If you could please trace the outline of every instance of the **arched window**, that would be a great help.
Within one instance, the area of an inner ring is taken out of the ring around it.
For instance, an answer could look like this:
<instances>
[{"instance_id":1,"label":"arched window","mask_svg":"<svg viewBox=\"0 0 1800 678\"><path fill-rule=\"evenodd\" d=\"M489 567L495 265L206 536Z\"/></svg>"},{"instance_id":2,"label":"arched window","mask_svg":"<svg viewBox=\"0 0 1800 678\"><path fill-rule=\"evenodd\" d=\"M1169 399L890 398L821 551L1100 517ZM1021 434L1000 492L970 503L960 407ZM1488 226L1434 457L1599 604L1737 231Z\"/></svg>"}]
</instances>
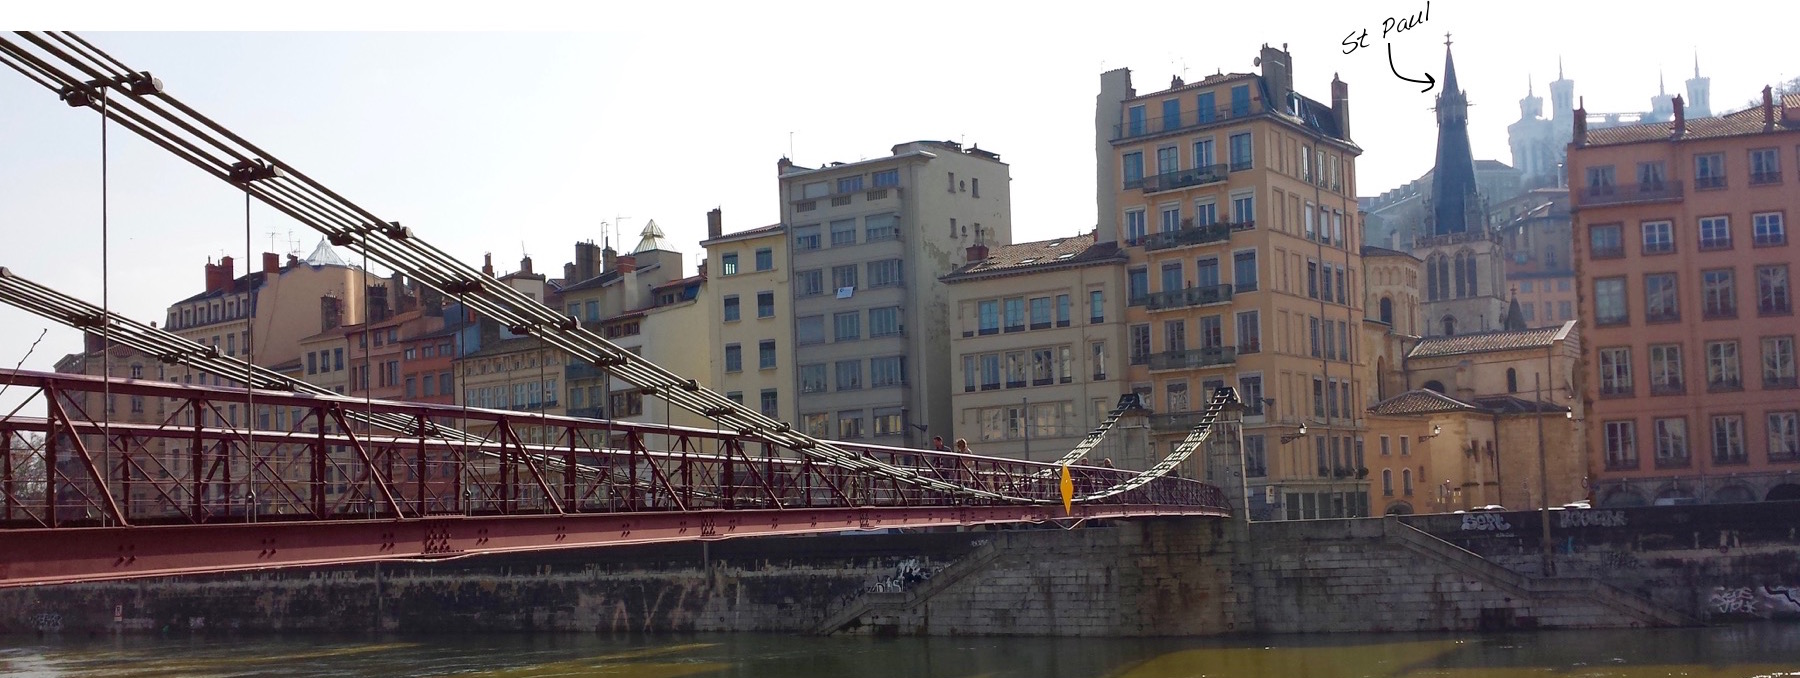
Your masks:
<instances>
[{"instance_id":1,"label":"arched window","mask_svg":"<svg viewBox=\"0 0 1800 678\"><path fill-rule=\"evenodd\" d=\"M1463 298L1467 296L1472 296L1468 292L1465 282L1465 276L1467 267L1470 262L1466 252L1456 254L1454 265L1454 292L1455 298Z\"/></svg>"},{"instance_id":2,"label":"arched window","mask_svg":"<svg viewBox=\"0 0 1800 678\"><path fill-rule=\"evenodd\" d=\"M1377 360L1376 384L1378 392L1377 397L1377 402L1386 400L1386 383L1385 379L1386 373L1385 357L1378 357Z\"/></svg>"},{"instance_id":3,"label":"arched window","mask_svg":"<svg viewBox=\"0 0 1800 678\"><path fill-rule=\"evenodd\" d=\"M1383 296L1379 301L1379 317L1380 321L1393 326L1393 303L1391 298L1387 296Z\"/></svg>"},{"instance_id":4,"label":"arched window","mask_svg":"<svg viewBox=\"0 0 1800 678\"><path fill-rule=\"evenodd\" d=\"M1402 487L1404 496L1412 496L1413 492L1413 476L1410 468L1405 468L1402 473Z\"/></svg>"},{"instance_id":5,"label":"arched window","mask_svg":"<svg viewBox=\"0 0 1800 678\"><path fill-rule=\"evenodd\" d=\"M1454 336L1456 331L1456 324L1454 316L1446 315L1441 319L1442 333L1443 336Z\"/></svg>"},{"instance_id":6,"label":"arched window","mask_svg":"<svg viewBox=\"0 0 1800 678\"><path fill-rule=\"evenodd\" d=\"M1393 496L1394 492L1392 469L1382 469L1382 484L1384 496Z\"/></svg>"},{"instance_id":7,"label":"arched window","mask_svg":"<svg viewBox=\"0 0 1800 678\"><path fill-rule=\"evenodd\" d=\"M1516 369L1512 368L1508 368L1506 372L1506 379L1507 391L1510 393L1516 393L1518 390L1517 376Z\"/></svg>"},{"instance_id":8,"label":"arched window","mask_svg":"<svg viewBox=\"0 0 1800 678\"><path fill-rule=\"evenodd\" d=\"M1428 292L1428 300L1435 301L1449 298L1451 279L1450 261L1448 256L1440 253L1431 256L1427 262Z\"/></svg>"},{"instance_id":9,"label":"arched window","mask_svg":"<svg viewBox=\"0 0 1800 678\"><path fill-rule=\"evenodd\" d=\"M1423 386L1424 389L1440 393L1443 393L1445 389L1442 383L1436 380L1427 381Z\"/></svg>"},{"instance_id":10,"label":"arched window","mask_svg":"<svg viewBox=\"0 0 1800 678\"><path fill-rule=\"evenodd\" d=\"M1466 265L1463 270L1464 280L1458 284L1464 284L1467 290L1467 296L1473 297L1481 294L1478 282L1479 277L1478 273L1479 269L1476 255L1471 251L1465 250L1462 254L1466 261Z\"/></svg>"}]
</instances>

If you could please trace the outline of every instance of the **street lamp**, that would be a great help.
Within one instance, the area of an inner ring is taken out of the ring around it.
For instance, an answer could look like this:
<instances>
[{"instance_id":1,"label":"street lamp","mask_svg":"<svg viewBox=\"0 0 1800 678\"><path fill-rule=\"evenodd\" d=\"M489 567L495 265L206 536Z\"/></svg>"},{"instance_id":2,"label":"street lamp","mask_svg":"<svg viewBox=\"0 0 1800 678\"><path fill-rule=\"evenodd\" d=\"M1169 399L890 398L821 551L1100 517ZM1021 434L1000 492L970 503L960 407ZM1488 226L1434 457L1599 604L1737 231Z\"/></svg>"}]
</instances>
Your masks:
<instances>
[{"instance_id":1,"label":"street lamp","mask_svg":"<svg viewBox=\"0 0 1800 678\"><path fill-rule=\"evenodd\" d=\"M1434 425L1431 433L1427 435L1418 436L1418 441L1423 442L1441 435L1441 425Z\"/></svg>"},{"instance_id":2,"label":"street lamp","mask_svg":"<svg viewBox=\"0 0 1800 678\"><path fill-rule=\"evenodd\" d=\"M1282 435L1280 441L1283 444L1291 443L1292 441L1308 435L1308 431L1306 426L1303 422L1296 433Z\"/></svg>"}]
</instances>

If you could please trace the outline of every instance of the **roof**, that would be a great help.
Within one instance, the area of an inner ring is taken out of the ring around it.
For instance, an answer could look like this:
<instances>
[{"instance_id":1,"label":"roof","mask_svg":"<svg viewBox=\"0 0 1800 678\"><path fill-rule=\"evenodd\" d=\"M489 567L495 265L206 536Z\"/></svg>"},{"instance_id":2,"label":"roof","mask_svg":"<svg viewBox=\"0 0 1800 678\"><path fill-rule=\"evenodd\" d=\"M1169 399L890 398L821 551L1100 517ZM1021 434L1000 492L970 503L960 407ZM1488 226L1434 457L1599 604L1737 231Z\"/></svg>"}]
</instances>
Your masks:
<instances>
[{"instance_id":1,"label":"roof","mask_svg":"<svg viewBox=\"0 0 1800 678\"><path fill-rule=\"evenodd\" d=\"M705 240L700 243L702 247L714 244L743 240L783 232L787 229L787 224L778 223L771 225L723 235Z\"/></svg>"},{"instance_id":2,"label":"roof","mask_svg":"<svg viewBox=\"0 0 1800 678\"><path fill-rule=\"evenodd\" d=\"M1410 253L1369 245L1364 245L1361 249L1361 256L1365 257L1405 257L1416 261L1423 261L1418 257Z\"/></svg>"},{"instance_id":3,"label":"roof","mask_svg":"<svg viewBox=\"0 0 1800 678\"><path fill-rule=\"evenodd\" d=\"M1761 105L1716 117L1698 118L1687 118L1681 140L1690 140L1752 135L1765 133L1763 109ZM1620 126L1590 130L1585 134L1583 146L1603 146L1671 140L1675 123L1670 121ZM1774 129L1769 133L1800 131L1800 123L1783 119L1783 111L1777 109L1774 120ZM1783 96L1780 108L1800 107L1800 93Z\"/></svg>"},{"instance_id":4,"label":"roof","mask_svg":"<svg viewBox=\"0 0 1800 678\"><path fill-rule=\"evenodd\" d=\"M1369 409L1372 414L1381 415L1406 415L1458 411L1480 411L1482 407L1427 389L1414 389L1398 395L1378 403Z\"/></svg>"},{"instance_id":5,"label":"roof","mask_svg":"<svg viewBox=\"0 0 1800 678\"><path fill-rule=\"evenodd\" d=\"M1490 332L1425 338L1408 353L1409 358L1434 357L1474 353L1519 350L1549 347L1567 338L1573 330L1575 321L1571 320L1557 326L1533 329Z\"/></svg>"},{"instance_id":6,"label":"roof","mask_svg":"<svg viewBox=\"0 0 1800 678\"><path fill-rule=\"evenodd\" d=\"M1117 242L1098 243L1094 231L1084 234L1070 237L997 246L990 249L988 257L981 261L964 264L941 278L946 282L956 282L976 278L1025 273L1121 261L1127 258Z\"/></svg>"},{"instance_id":7,"label":"roof","mask_svg":"<svg viewBox=\"0 0 1800 678\"><path fill-rule=\"evenodd\" d=\"M1571 412L1570 408L1550 402L1529 400L1512 395L1500 395L1480 397L1475 398L1476 403L1489 411L1501 414L1526 414L1535 412L1556 413Z\"/></svg>"},{"instance_id":8,"label":"roof","mask_svg":"<svg viewBox=\"0 0 1800 678\"><path fill-rule=\"evenodd\" d=\"M1217 73L1205 77L1198 81L1188 83L1158 91L1141 94L1125 100L1128 102L1166 96L1173 93L1217 85L1229 81L1255 77L1254 73Z\"/></svg>"},{"instance_id":9,"label":"roof","mask_svg":"<svg viewBox=\"0 0 1800 678\"><path fill-rule=\"evenodd\" d=\"M610 282L624 276L616 267L614 270L606 271L589 279L561 288L564 293L586 290L603 286Z\"/></svg>"},{"instance_id":10,"label":"roof","mask_svg":"<svg viewBox=\"0 0 1800 678\"><path fill-rule=\"evenodd\" d=\"M705 282L706 278L702 275L697 275L670 281L652 287L652 289L657 291Z\"/></svg>"},{"instance_id":11,"label":"roof","mask_svg":"<svg viewBox=\"0 0 1800 678\"><path fill-rule=\"evenodd\" d=\"M322 238L311 254L302 261L310 266L329 266L352 267L349 263L339 256L326 238Z\"/></svg>"},{"instance_id":12,"label":"roof","mask_svg":"<svg viewBox=\"0 0 1800 678\"><path fill-rule=\"evenodd\" d=\"M673 251L671 247L666 240L666 236L652 218L642 230L640 244L633 250L633 254L658 250Z\"/></svg>"}]
</instances>

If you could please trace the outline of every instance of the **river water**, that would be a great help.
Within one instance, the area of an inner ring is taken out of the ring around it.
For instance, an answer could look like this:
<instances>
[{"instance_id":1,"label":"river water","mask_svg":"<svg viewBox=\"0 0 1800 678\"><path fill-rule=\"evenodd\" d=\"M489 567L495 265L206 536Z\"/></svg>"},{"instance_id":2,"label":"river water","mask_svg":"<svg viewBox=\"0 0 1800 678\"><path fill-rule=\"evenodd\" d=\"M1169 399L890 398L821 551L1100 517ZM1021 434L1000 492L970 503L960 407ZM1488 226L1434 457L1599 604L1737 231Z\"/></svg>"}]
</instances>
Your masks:
<instances>
[{"instance_id":1,"label":"river water","mask_svg":"<svg viewBox=\"0 0 1800 678\"><path fill-rule=\"evenodd\" d=\"M1609 631L1571 631L1478 635L1357 635L1171 639L933 638L815 637L747 634L662 636L631 638L569 634L357 638L353 637L180 635L112 638L0 637L0 675L26 677L291 677L434 676L668 678L685 676L731 678L975 678L1380 677L1505 678L1539 676L1583 678L1718 677L1800 677L1800 625L1766 624L1696 629Z\"/></svg>"}]
</instances>

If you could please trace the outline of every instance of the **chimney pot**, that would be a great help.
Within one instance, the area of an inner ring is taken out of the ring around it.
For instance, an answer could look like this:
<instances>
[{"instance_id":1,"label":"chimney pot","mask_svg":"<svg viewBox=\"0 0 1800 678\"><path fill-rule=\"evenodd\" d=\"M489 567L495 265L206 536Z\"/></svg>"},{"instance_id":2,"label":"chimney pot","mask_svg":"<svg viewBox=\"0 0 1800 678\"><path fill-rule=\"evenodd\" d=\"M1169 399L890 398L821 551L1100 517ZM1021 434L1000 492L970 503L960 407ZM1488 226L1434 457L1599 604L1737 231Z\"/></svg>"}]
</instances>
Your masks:
<instances>
[{"instance_id":1,"label":"chimney pot","mask_svg":"<svg viewBox=\"0 0 1800 678\"><path fill-rule=\"evenodd\" d=\"M968 263L975 263L985 261L989 255L989 249L987 245L979 242L966 248Z\"/></svg>"},{"instance_id":2,"label":"chimney pot","mask_svg":"<svg viewBox=\"0 0 1800 678\"><path fill-rule=\"evenodd\" d=\"M722 236L722 208L716 207L707 213L708 235L708 239L715 239Z\"/></svg>"},{"instance_id":3,"label":"chimney pot","mask_svg":"<svg viewBox=\"0 0 1800 678\"><path fill-rule=\"evenodd\" d=\"M263 271L266 273L278 273L280 266L280 256L276 253L266 251L263 255Z\"/></svg>"},{"instance_id":4,"label":"chimney pot","mask_svg":"<svg viewBox=\"0 0 1800 678\"><path fill-rule=\"evenodd\" d=\"M533 274L532 263L532 259L527 255L522 257L520 266L522 274L529 275Z\"/></svg>"},{"instance_id":5,"label":"chimney pot","mask_svg":"<svg viewBox=\"0 0 1800 678\"><path fill-rule=\"evenodd\" d=\"M1763 91L1763 106L1765 122L1764 132L1772 131L1774 127L1774 111L1773 92L1772 87L1766 85Z\"/></svg>"},{"instance_id":6,"label":"chimney pot","mask_svg":"<svg viewBox=\"0 0 1800 678\"><path fill-rule=\"evenodd\" d=\"M630 273L635 271L636 268L635 255L624 255L618 256L614 259L617 270L621 273Z\"/></svg>"},{"instance_id":7,"label":"chimney pot","mask_svg":"<svg viewBox=\"0 0 1800 678\"><path fill-rule=\"evenodd\" d=\"M1679 138L1685 135L1685 104L1682 96L1677 95L1672 98L1672 111L1674 120L1671 132L1671 138ZM1582 116L1577 118L1578 124L1584 124Z\"/></svg>"},{"instance_id":8,"label":"chimney pot","mask_svg":"<svg viewBox=\"0 0 1800 678\"><path fill-rule=\"evenodd\" d=\"M484 263L481 269L483 274L491 277L494 275L494 271L492 263L492 257L491 253L484 253Z\"/></svg>"}]
</instances>

